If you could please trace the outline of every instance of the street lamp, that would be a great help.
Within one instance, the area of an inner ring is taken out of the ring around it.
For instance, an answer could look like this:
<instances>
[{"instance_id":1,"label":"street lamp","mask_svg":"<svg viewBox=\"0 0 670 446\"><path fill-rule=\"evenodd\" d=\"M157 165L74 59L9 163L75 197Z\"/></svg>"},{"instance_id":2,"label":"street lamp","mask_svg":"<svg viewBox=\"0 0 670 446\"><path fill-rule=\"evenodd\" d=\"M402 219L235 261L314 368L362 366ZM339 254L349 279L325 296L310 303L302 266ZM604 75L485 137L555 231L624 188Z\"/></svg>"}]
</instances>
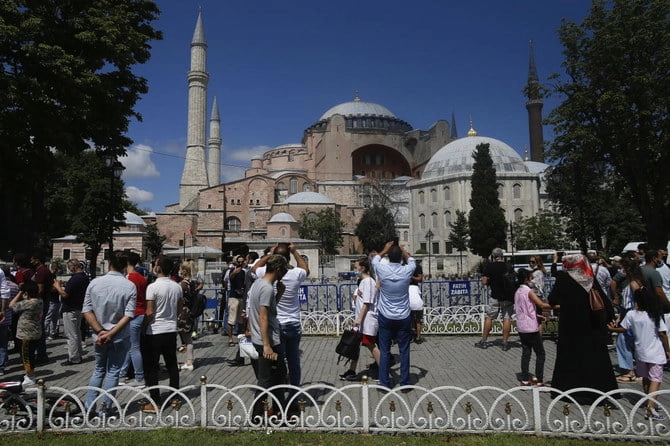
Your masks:
<instances>
[{"instance_id":1,"label":"street lamp","mask_svg":"<svg viewBox=\"0 0 670 446\"><path fill-rule=\"evenodd\" d=\"M430 280L431 274L431 240L434 235L430 229L429 229L425 236L425 237L428 241L428 277Z\"/></svg>"},{"instance_id":2,"label":"street lamp","mask_svg":"<svg viewBox=\"0 0 670 446\"><path fill-rule=\"evenodd\" d=\"M109 246L109 257L110 259L114 249L113 242L114 222L115 208L114 181L120 179L125 168L113 153L108 153L103 156L104 163L110 174L110 207Z\"/></svg>"}]
</instances>

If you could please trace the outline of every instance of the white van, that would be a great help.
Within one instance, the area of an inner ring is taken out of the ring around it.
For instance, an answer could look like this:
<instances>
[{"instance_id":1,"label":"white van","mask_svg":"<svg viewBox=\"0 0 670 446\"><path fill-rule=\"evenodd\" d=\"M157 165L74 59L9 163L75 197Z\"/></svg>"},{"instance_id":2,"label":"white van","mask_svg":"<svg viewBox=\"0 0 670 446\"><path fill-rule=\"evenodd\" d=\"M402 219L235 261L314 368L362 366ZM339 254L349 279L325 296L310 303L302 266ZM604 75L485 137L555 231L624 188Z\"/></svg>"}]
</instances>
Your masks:
<instances>
[{"instance_id":1,"label":"white van","mask_svg":"<svg viewBox=\"0 0 670 446\"><path fill-rule=\"evenodd\" d=\"M622 253L633 251L631 252L637 252L637 248L639 244L643 243L647 243L645 242L628 242L624 247L622 251ZM669 240L666 247L666 251L670 252L670 242Z\"/></svg>"}]
</instances>

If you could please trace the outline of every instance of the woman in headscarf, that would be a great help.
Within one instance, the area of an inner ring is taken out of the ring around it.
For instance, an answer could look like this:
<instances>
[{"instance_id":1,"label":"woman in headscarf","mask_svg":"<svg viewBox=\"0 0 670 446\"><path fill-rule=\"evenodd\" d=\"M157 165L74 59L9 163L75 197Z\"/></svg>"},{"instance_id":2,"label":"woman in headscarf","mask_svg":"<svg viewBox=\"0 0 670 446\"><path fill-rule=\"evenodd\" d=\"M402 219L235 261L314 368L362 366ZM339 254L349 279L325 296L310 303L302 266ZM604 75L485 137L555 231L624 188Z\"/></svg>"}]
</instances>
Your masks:
<instances>
[{"instance_id":1,"label":"woman in headscarf","mask_svg":"<svg viewBox=\"0 0 670 446\"><path fill-rule=\"evenodd\" d=\"M593 286L600 292L601 296L606 296L600 289L585 255L578 254L564 256L562 260L563 270L556 273L556 282L548 298L549 302L552 306L560 306L558 345L551 387L564 391L579 387L591 388L606 392L618 388L606 344L606 326L594 322L591 312L589 293ZM571 395L581 404L591 404L599 395L592 392L578 392ZM608 321L614 318L614 312L610 301L605 297L603 301L608 315ZM554 264L557 260L557 254L554 254Z\"/></svg>"}]
</instances>

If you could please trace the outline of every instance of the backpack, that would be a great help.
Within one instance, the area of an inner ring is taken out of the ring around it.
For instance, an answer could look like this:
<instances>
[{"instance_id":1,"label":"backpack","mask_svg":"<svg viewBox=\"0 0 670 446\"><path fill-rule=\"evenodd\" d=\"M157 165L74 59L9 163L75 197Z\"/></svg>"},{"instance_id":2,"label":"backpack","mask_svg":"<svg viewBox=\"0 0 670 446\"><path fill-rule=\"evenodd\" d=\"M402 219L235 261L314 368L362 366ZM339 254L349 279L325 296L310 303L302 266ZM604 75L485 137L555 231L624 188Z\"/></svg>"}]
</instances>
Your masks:
<instances>
[{"instance_id":1,"label":"backpack","mask_svg":"<svg viewBox=\"0 0 670 446\"><path fill-rule=\"evenodd\" d=\"M203 313L205 308L206 302L206 298L205 294L201 291L196 291L197 284L194 280L190 280L188 290L184 294L184 306L189 309L190 316L194 319L200 317Z\"/></svg>"},{"instance_id":2,"label":"backpack","mask_svg":"<svg viewBox=\"0 0 670 446\"><path fill-rule=\"evenodd\" d=\"M503 275L503 293L505 301L514 301L514 296L517 288L516 283L517 277L512 267L506 271Z\"/></svg>"}]
</instances>

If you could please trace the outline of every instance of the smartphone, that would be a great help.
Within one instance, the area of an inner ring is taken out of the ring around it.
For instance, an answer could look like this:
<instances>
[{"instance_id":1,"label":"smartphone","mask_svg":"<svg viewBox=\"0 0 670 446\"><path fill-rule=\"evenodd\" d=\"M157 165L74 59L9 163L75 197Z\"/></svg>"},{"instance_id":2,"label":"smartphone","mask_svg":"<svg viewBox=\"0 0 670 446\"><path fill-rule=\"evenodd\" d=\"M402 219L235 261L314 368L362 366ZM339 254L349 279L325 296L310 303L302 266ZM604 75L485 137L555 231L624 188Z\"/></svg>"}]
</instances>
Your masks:
<instances>
[{"instance_id":1,"label":"smartphone","mask_svg":"<svg viewBox=\"0 0 670 446\"><path fill-rule=\"evenodd\" d=\"M557 254L559 260L560 260L565 256L565 252L563 251L558 251Z\"/></svg>"},{"instance_id":2,"label":"smartphone","mask_svg":"<svg viewBox=\"0 0 670 446\"><path fill-rule=\"evenodd\" d=\"M393 237L393 239L392 240L394 245L399 245L399 237Z\"/></svg>"}]
</instances>

